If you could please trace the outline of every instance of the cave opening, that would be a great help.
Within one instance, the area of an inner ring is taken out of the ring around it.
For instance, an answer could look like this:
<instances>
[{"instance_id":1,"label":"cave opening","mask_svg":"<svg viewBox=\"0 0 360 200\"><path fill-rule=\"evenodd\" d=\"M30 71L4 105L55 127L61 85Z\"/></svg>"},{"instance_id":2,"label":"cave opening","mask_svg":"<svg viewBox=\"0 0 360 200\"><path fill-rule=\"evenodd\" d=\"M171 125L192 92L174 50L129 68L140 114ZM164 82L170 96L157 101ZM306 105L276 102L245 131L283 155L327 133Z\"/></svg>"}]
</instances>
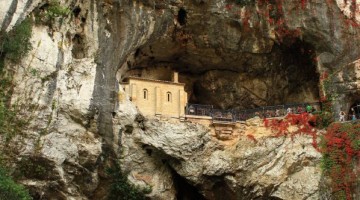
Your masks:
<instances>
[{"instance_id":1,"label":"cave opening","mask_svg":"<svg viewBox=\"0 0 360 200\"><path fill-rule=\"evenodd\" d=\"M193 104L211 105L215 108L224 109L233 109L238 110L294 103L311 103L319 101L319 74L317 70L316 52L314 46L298 38L294 38L291 40L286 40L286 42L273 45L271 52L262 54L255 54L243 52L239 57L227 57L222 55L221 62L212 58L205 52L190 53L181 48L176 47L173 43L166 41L151 44L134 50L131 59L129 59L122 69L121 79L130 76L135 76L152 79L170 81L173 71L179 72L179 83L185 83L185 90L187 93L188 103ZM186 17L185 9L184 13Z\"/></svg>"},{"instance_id":2,"label":"cave opening","mask_svg":"<svg viewBox=\"0 0 360 200\"><path fill-rule=\"evenodd\" d=\"M174 170L170 168L171 170L175 188L176 190L176 195L175 195L177 200L205 200L204 196L199 193L197 188L190 184L186 179L181 176Z\"/></svg>"},{"instance_id":3,"label":"cave opening","mask_svg":"<svg viewBox=\"0 0 360 200\"><path fill-rule=\"evenodd\" d=\"M74 58L79 59L85 58L86 56L85 42L85 38L81 35L76 33L72 39L73 46L72 50L72 54Z\"/></svg>"},{"instance_id":4,"label":"cave opening","mask_svg":"<svg viewBox=\"0 0 360 200\"><path fill-rule=\"evenodd\" d=\"M79 15L81 11L81 8L77 6L77 7L74 8L72 12L73 12L74 16L77 18Z\"/></svg>"},{"instance_id":5,"label":"cave opening","mask_svg":"<svg viewBox=\"0 0 360 200\"><path fill-rule=\"evenodd\" d=\"M187 21L187 13L185 9L184 8L180 8L178 12L177 19L177 20L181 26L185 25Z\"/></svg>"},{"instance_id":6,"label":"cave opening","mask_svg":"<svg viewBox=\"0 0 360 200\"><path fill-rule=\"evenodd\" d=\"M225 182L225 181L222 180L214 184L214 187L213 185L212 190L214 194L214 199L219 200L229 200L236 199L236 195L229 187Z\"/></svg>"},{"instance_id":7,"label":"cave opening","mask_svg":"<svg viewBox=\"0 0 360 200\"><path fill-rule=\"evenodd\" d=\"M350 107L348 113L348 119L353 119L353 116L354 114L356 119L360 119L360 100L356 100Z\"/></svg>"}]
</instances>

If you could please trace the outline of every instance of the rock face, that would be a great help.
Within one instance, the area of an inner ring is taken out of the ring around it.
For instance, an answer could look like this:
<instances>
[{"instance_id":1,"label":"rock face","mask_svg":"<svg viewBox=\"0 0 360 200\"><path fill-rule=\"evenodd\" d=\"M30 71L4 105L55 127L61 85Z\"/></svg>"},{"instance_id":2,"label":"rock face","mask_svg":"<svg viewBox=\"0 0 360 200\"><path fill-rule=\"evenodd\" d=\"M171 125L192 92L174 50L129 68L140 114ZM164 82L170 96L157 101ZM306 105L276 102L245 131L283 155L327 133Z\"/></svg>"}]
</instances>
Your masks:
<instances>
[{"instance_id":1,"label":"rock face","mask_svg":"<svg viewBox=\"0 0 360 200\"><path fill-rule=\"evenodd\" d=\"M173 199L180 198L179 194L167 193L175 188L169 184L167 190L162 190L162 194L158 196L159 188L168 183L166 179L157 179L156 175L160 170L164 177L174 177L174 171L197 189L199 193L207 199L320 199L319 187L321 175L319 164L321 154L312 147L312 137L298 136L292 139L284 137L277 138L269 135L269 130L264 129L262 120L253 121L247 125L243 125L243 132L230 143L225 143L215 137L211 136L209 127L187 122L180 122L176 120L152 119L145 121L142 128L135 122L128 121L134 128L131 133L124 134L122 139L124 146L124 157L125 170L131 171L130 177L138 182L144 182L153 188L154 199ZM151 167L147 163L153 163L160 159L158 170ZM178 192L191 199L191 195L185 189ZM250 132L255 135L255 139L251 139L246 135ZM162 168L171 168L171 171L163 171ZM175 177L175 185L177 180Z\"/></svg>"},{"instance_id":2,"label":"rock face","mask_svg":"<svg viewBox=\"0 0 360 200\"><path fill-rule=\"evenodd\" d=\"M186 83L190 102L212 104L221 108L247 108L281 103L315 101L319 94L319 76L324 72L335 73L333 92L337 94L336 110L346 109L360 100L358 87L359 29L358 2L342 0L291 1L175 0L166 1L158 0L134 1L102 0L98 1L60 0L60 6L71 9L67 15L54 17L49 23L34 23L31 41L33 48L20 62L15 64L7 60L5 69L14 74L11 103L21 108L19 116L30 123L23 134L17 136L7 143L2 142L1 146L13 160L14 166L19 171L25 166L39 167L41 173L24 173L19 180L31 189L32 195L37 199L105 199L109 186L109 180L104 169L114 160L121 160L125 171L129 171L129 179L140 186L152 185L151 199L172 199L197 195L212 199L319 199L320 172L318 168L319 154L311 148L310 139L302 136L296 137L293 142L288 138L259 137L256 143L240 133L238 141L226 146L212 137L205 126L162 119L142 119L137 109L123 95L117 83L130 74L166 79L174 69L180 72L180 81ZM0 2L0 22L1 34L21 22L27 15L35 20L39 12L46 12L49 1L33 0L11 0ZM185 184L191 194L181 190L178 183Z\"/></svg>"}]
</instances>

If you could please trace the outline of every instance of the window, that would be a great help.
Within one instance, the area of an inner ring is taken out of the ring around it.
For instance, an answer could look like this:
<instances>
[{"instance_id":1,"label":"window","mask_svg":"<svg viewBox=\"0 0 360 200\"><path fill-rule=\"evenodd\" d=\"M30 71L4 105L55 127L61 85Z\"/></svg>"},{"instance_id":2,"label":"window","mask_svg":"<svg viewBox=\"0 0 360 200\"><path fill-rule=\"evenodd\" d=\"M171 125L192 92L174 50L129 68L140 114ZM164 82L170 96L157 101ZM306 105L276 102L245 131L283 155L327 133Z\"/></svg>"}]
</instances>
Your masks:
<instances>
[{"instance_id":1,"label":"window","mask_svg":"<svg viewBox=\"0 0 360 200\"><path fill-rule=\"evenodd\" d=\"M144 99L148 99L148 90L147 89L143 89L143 95Z\"/></svg>"},{"instance_id":2,"label":"window","mask_svg":"<svg viewBox=\"0 0 360 200\"><path fill-rule=\"evenodd\" d=\"M172 100L172 96L170 92L167 92L167 96L166 94L167 98L167 102L171 102Z\"/></svg>"}]
</instances>

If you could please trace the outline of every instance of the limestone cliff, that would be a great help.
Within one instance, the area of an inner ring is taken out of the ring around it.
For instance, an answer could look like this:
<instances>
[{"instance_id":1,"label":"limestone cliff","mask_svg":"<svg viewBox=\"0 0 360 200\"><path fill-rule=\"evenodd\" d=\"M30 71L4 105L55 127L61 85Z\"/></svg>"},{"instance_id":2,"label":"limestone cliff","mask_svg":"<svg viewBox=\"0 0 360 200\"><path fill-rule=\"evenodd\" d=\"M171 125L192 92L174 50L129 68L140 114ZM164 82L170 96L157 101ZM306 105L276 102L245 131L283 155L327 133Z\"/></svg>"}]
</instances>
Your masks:
<instances>
[{"instance_id":1,"label":"limestone cliff","mask_svg":"<svg viewBox=\"0 0 360 200\"><path fill-rule=\"evenodd\" d=\"M190 102L215 105L220 108L231 108L238 109L292 102L316 101L319 96L319 77L323 72L336 73L334 93L338 94L335 109L347 109L359 100L358 61L360 57L358 4L354 1L339 0L291 1L179 0L159 0L133 1L117 0L83 1L79 0L59 1L61 6L69 9L69 13L45 20L40 16L49 16L49 0L10 0L0 2L0 27L2 35L28 16L33 19L32 50L18 63L14 63L5 58L5 68L13 77L11 104L20 106L19 116L30 123L24 131L6 143L2 136L0 146L13 160L13 166L39 166L47 172L25 174L20 181L28 187L35 199L104 199L108 193L109 179L104 170L115 160L121 160L123 169L129 173L129 179L140 186L153 186L149 197L156 199L190 198L195 194L207 199L322 199L319 189L321 174L319 170L319 154L311 146L311 140L303 135L292 140L288 138L259 137L256 144L246 137L246 129L259 128L257 124L245 126L233 144L223 144L211 135L206 127L195 124L162 119L141 119L139 112L126 97L119 99L118 94L123 92L118 83L125 77L131 75L167 79L172 69L180 72L180 82L186 82ZM194 192L186 194L184 187Z\"/></svg>"}]
</instances>

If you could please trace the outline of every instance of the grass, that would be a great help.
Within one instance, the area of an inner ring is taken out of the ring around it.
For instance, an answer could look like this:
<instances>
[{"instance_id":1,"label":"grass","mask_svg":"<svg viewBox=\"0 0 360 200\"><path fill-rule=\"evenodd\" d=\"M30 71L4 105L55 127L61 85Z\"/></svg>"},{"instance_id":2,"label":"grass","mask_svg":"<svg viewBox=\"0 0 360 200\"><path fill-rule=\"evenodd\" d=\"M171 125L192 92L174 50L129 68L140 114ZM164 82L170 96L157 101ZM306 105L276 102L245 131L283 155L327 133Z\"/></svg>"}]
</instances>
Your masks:
<instances>
[{"instance_id":1,"label":"grass","mask_svg":"<svg viewBox=\"0 0 360 200\"><path fill-rule=\"evenodd\" d=\"M0 166L0 199L7 200L30 200L32 199L27 190L23 186L16 183L12 179L4 168Z\"/></svg>"}]
</instances>

